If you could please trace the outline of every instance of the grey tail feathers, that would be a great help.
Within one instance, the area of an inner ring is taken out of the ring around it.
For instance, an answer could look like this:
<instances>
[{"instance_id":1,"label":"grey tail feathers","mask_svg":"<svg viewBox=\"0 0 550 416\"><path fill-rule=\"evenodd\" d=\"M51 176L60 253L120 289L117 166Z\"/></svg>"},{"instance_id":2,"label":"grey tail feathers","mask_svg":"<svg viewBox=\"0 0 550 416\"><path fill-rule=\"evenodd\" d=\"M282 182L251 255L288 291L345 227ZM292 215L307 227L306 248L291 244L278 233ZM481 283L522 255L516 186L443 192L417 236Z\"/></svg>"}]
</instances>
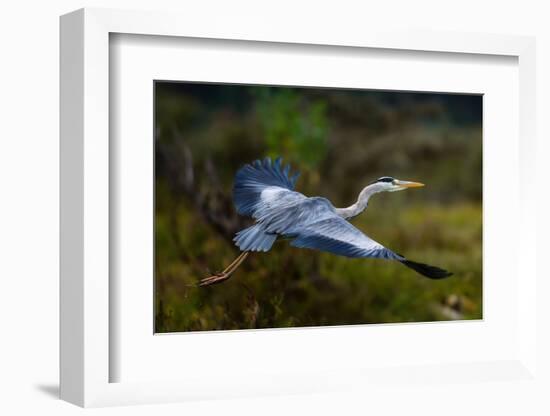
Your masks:
<instances>
[{"instance_id":1,"label":"grey tail feathers","mask_svg":"<svg viewBox=\"0 0 550 416\"><path fill-rule=\"evenodd\" d=\"M261 251L265 252L270 250L278 235L271 233L267 233L260 225L256 224L238 232L233 239L235 243L240 249L242 251Z\"/></svg>"}]
</instances>

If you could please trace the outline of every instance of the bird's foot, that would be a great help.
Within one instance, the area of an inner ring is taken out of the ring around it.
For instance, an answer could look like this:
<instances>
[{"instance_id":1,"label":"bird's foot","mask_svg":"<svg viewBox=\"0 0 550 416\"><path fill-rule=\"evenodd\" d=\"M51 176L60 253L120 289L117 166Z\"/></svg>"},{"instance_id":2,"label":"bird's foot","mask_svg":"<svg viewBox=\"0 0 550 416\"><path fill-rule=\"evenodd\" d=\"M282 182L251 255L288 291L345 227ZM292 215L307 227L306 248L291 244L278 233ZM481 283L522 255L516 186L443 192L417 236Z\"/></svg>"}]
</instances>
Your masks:
<instances>
[{"instance_id":1,"label":"bird's foot","mask_svg":"<svg viewBox=\"0 0 550 416\"><path fill-rule=\"evenodd\" d=\"M245 251L240 254L228 267L221 272L219 272L211 276L204 278L200 280L198 286L200 287L220 283L230 278L237 268L239 267L249 254L250 253Z\"/></svg>"},{"instance_id":2,"label":"bird's foot","mask_svg":"<svg viewBox=\"0 0 550 416\"><path fill-rule=\"evenodd\" d=\"M223 282L231 277L232 273L220 272L208 277L204 278L200 280L198 286L200 287L207 286Z\"/></svg>"}]
</instances>

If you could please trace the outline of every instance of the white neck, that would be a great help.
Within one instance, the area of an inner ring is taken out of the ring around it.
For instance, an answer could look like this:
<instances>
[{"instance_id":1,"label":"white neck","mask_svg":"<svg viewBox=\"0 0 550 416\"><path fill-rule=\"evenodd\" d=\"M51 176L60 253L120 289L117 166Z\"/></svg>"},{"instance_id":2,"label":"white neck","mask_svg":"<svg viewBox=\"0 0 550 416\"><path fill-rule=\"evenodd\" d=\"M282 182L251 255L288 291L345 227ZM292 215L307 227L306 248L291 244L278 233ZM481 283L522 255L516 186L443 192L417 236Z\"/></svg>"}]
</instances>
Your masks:
<instances>
[{"instance_id":1,"label":"white neck","mask_svg":"<svg viewBox=\"0 0 550 416\"><path fill-rule=\"evenodd\" d=\"M357 202L350 206L345 208L336 208L336 213L343 218L348 219L356 216L363 212L367 207L370 197L376 193L382 192L386 190L382 184L378 183L374 183L364 188L360 193L358 197Z\"/></svg>"}]
</instances>

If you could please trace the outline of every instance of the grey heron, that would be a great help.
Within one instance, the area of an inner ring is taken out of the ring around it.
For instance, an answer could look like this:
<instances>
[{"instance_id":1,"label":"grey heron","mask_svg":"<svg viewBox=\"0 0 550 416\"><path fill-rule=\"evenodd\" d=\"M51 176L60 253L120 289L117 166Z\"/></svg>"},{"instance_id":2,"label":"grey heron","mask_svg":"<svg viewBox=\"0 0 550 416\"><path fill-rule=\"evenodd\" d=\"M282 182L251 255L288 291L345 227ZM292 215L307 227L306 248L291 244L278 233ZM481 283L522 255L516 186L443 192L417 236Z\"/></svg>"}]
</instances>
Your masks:
<instances>
[{"instance_id":1,"label":"grey heron","mask_svg":"<svg viewBox=\"0 0 550 416\"><path fill-rule=\"evenodd\" d=\"M294 190L296 180L299 174L290 175L290 165L283 166L279 157L273 163L269 157L245 165L236 172L233 189L233 201L238 213L255 219L255 224L235 234L234 243L241 250L241 254L224 270L200 281L198 286L205 286L226 281L233 274L251 252L268 252L278 238L290 239L290 245L299 248L313 249L353 258L375 258L397 261L422 275L432 279L441 279L453 274L438 267L412 261L374 241L350 223L349 220L363 212L374 194L385 192L393 192L424 186L423 183L400 180L390 177L382 177L371 183L360 192L357 201L347 208L335 208L329 200L323 197L308 197Z\"/></svg>"}]
</instances>

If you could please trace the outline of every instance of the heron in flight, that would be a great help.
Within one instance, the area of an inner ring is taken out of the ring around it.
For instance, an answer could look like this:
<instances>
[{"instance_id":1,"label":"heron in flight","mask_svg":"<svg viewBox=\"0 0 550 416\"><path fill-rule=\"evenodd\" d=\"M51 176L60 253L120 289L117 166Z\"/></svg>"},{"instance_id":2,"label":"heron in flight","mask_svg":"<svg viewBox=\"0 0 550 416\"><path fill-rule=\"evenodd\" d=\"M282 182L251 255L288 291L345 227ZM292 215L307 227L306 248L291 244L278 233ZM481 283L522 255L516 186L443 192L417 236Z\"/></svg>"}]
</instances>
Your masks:
<instances>
[{"instance_id":1,"label":"heron in flight","mask_svg":"<svg viewBox=\"0 0 550 416\"><path fill-rule=\"evenodd\" d=\"M269 157L244 166L236 173L233 190L233 200L238 213L253 218L256 222L251 226L238 232L234 239L235 245L241 250L241 254L224 270L200 281L198 286L205 286L226 281L233 274L251 252L268 252L278 238L290 239L291 246L318 250L353 258L376 258L396 261L431 279L441 279L453 274L438 267L412 261L386 248L366 235L348 221L363 212L374 194L385 192L393 192L424 186L422 183L400 180L390 177L381 177L364 188L359 194L357 201L349 207L336 209L328 199L321 197L308 197L294 190L296 180L299 174L290 175L290 165L282 166L281 158L277 158L273 163Z\"/></svg>"}]
</instances>

